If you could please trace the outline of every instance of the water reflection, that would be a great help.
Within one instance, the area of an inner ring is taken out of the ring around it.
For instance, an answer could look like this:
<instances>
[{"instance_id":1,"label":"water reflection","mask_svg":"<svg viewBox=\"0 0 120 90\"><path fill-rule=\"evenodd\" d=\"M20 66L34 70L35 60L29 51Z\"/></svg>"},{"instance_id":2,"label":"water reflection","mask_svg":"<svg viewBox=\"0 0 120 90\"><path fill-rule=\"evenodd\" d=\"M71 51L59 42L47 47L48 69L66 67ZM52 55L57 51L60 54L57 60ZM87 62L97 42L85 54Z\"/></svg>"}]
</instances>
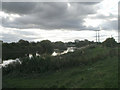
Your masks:
<instances>
[{"instance_id":1,"label":"water reflection","mask_svg":"<svg viewBox=\"0 0 120 90\"><path fill-rule=\"evenodd\" d=\"M30 60L33 56L32 54L29 54L29 55Z\"/></svg>"},{"instance_id":2,"label":"water reflection","mask_svg":"<svg viewBox=\"0 0 120 90\"><path fill-rule=\"evenodd\" d=\"M77 48L73 47L68 47L67 50L66 50L62 52L61 52L57 51L59 52L54 51L51 56L55 56L65 54L69 52L75 52L73 51ZM0 64L0 65L5 66L11 63L17 62L17 60L20 64L21 63L19 59L20 57L19 58L17 57L16 59L12 59L4 60L2 64ZM27 56L31 59L33 56L33 54L27 54L24 56ZM36 53L35 56L40 56L40 54Z\"/></svg>"},{"instance_id":3,"label":"water reflection","mask_svg":"<svg viewBox=\"0 0 120 90\"><path fill-rule=\"evenodd\" d=\"M69 52L75 52L73 51L77 48L75 47L68 47L67 50L66 50L62 52L56 52L54 51L52 55L53 56L55 56L65 54Z\"/></svg>"},{"instance_id":4,"label":"water reflection","mask_svg":"<svg viewBox=\"0 0 120 90\"><path fill-rule=\"evenodd\" d=\"M4 60L2 64L0 64L0 65L4 67L8 65L9 64L16 62L19 62L21 65L21 61L17 58L15 60L11 59L7 60Z\"/></svg>"},{"instance_id":5,"label":"water reflection","mask_svg":"<svg viewBox=\"0 0 120 90\"><path fill-rule=\"evenodd\" d=\"M33 54L29 54L28 57L31 59L33 56ZM40 54L36 53L35 56L40 56Z\"/></svg>"}]
</instances>

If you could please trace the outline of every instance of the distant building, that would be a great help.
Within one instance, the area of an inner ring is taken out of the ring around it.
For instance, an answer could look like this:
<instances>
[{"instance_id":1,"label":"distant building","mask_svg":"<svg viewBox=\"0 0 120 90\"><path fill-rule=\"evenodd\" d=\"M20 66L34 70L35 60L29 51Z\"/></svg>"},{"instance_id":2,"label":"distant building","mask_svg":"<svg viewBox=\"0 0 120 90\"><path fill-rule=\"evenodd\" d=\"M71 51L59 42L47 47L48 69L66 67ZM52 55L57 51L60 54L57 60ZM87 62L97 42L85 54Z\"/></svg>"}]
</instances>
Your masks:
<instances>
[{"instance_id":1,"label":"distant building","mask_svg":"<svg viewBox=\"0 0 120 90\"><path fill-rule=\"evenodd\" d=\"M77 38L75 41L75 43L79 43L80 42Z\"/></svg>"}]
</instances>

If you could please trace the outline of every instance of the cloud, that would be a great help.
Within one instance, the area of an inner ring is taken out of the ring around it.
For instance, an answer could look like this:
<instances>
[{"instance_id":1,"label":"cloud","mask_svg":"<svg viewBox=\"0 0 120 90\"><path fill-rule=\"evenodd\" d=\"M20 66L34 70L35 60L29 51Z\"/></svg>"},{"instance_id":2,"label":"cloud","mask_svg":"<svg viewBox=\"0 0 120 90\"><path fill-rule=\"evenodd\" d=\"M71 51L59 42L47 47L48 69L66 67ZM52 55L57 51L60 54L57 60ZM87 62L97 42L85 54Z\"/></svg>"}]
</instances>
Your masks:
<instances>
[{"instance_id":1,"label":"cloud","mask_svg":"<svg viewBox=\"0 0 120 90\"><path fill-rule=\"evenodd\" d=\"M107 20L106 22L101 25L102 29L107 30L118 30L118 20L111 20L113 21Z\"/></svg>"},{"instance_id":2,"label":"cloud","mask_svg":"<svg viewBox=\"0 0 120 90\"><path fill-rule=\"evenodd\" d=\"M93 22L95 26L96 25L100 27L104 30L118 30L118 16L117 15L109 14L108 16L101 14L97 14L95 15L87 17L90 19L89 23L85 23L88 25L90 24L90 26ZM99 29L99 28L98 27L98 29Z\"/></svg>"},{"instance_id":3,"label":"cloud","mask_svg":"<svg viewBox=\"0 0 120 90\"><path fill-rule=\"evenodd\" d=\"M86 18L88 14L95 14L96 12L95 5L98 3L68 3L70 4L70 8L67 3L63 2L59 3L58 2L54 3L32 3L23 3L18 2L14 3L15 2L10 2L8 3L4 2L3 5L3 11L10 14L18 14L22 16L18 18L16 18L12 21L11 21L7 18L3 18L2 23L4 27L19 28L34 28L49 29L53 30L54 29L63 29L76 30L80 30L89 29L85 26L83 26L84 18Z\"/></svg>"},{"instance_id":4,"label":"cloud","mask_svg":"<svg viewBox=\"0 0 120 90\"><path fill-rule=\"evenodd\" d=\"M29 2L18 2L20 3L16 2L2 2L2 10L7 13L12 14L17 14L15 13L23 15L32 13L37 3L31 2L33 3Z\"/></svg>"},{"instance_id":5,"label":"cloud","mask_svg":"<svg viewBox=\"0 0 120 90\"><path fill-rule=\"evenodd\" d=\"M53 30L49 30L45 31L47 30L33 29L25 29L19 30L21 29L16 29L12 28L14 29L7 28L6 30L5 28L2 34L2 40L5 42L16 42L21 39L27 40L30 41L37 41L35 42L48 39L49 40L53 42L58 41L68 42L69 41L74 41L76 39L82 40L87 39L91 41L95 41L96 39L96 33L97 32L88 30L86 31L87 30L82 31L78 31L74 30L73 31L65 30L57 30L51 31ZM115 31L109 31L103 30L99 32L100 36L100 41L104 41L106 38L111 37L111 35L117 40L118 33Z\"/></svg>"},{"instance_id":6,"label":"cloud","mask_svg":"<svg viewBox=\"0 0 120 90\"><path fill-rule=\"evenodd\" d=\"M6 42L13 41L17 41L20 39L25 39L31 41L37 41L45 39L49 39L53 41L61 40L64 41L69 41L73 40L77 38L83 39L87 37L89 33L89 32L83 33L82 30L84 31L88 30L91 32L93 30L98 30L99 28L100 27L107 32L109 32L110 33L105 33L106 37L102 37L104 40L107 36L111 36L113 31L111 30L116 30L115 33L118 29L118 27L117 12L116 14L117 9L116 7L111 9L112 5L110 2L109 8L105 3L80 3L56 2L52 3L48 2L42 3L44 2L35 3L37 2L3 2L2 5L3 10L4 11L0 12L0 19L2 16L2 25L4 29L3 31L4 31L2 35L3 39L3 41L8 41ZM94 40L94 37L91 36L87 38L91 39L89 40ZM112 35L114 36L117 35L116 33ZM97 34L91 34L94 36ZM114 1L112 0L111 0L111 2ZM80 36L83 35L83 37Z\"/></svg>"},{"instance_id":7,"label":"cloud","mask_svg":"<svg viewBox=\"0 0 120 90\"><path fill-rule=\"evenodd\" d=\"M27 40L30 41L34 41L36 39L43 39L43 38L39 32L39 36L38 34L37 36L38 33L33 31L34 30L22 29L23 30L12 28L6 28L2 27L0 30L0 32L2 32L2 34L0 36L1 38L2 36L2 40L6 42L11 42L11 39L13 41L17 41L21 39Z\"/></svg>"}]
</instances>

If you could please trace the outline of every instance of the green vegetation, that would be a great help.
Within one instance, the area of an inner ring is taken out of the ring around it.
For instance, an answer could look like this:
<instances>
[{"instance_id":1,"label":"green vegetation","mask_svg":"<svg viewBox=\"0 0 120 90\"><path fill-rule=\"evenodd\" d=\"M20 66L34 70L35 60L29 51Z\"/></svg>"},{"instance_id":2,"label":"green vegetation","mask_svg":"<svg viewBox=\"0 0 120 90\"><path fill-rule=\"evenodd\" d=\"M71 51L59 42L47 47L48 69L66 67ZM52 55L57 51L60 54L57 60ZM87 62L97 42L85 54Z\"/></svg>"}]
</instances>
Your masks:
<instances>
[{"instance_id":1,"label":"green vegetation","mask_svg":"<svg viewBox=\"0 0 120 90\"><path fill-rule=\"evenodd\" d=\"M110 50L107 48L99 47L98 45L98 47L91 49L92 48L87 48L83 50L78 50L73 53L68 53L64 55L54 57L48 56L50 55L45 55L31 58L31 59L28 57L22 58L20 59L22 63L22 64L17 63L11 64L10 63L7 67L3 68L3 74L7 74L16 72L19 73L32 73L32 72L36 73L40 73L49 71L53 71L60 70L64 68L67 68L77 66L91 64L95 62L100 59L104 59L111 55ZM112 53L113 51L115 52L111 54L114 56L118 54L117 53L113 48Z\"/></svg>"},{"instance_id":2,"label":"green vegetation","mask_svg":"<svg viewBox=\"0 0 120 90\"><path fill-rule=\"evenodd\" d=\"M62 50L66 50L67 49L67 45L60 41L54 43L54 48L57 49Z\"/></svg>"},{"instance_id":3,"label":"green vegetation","mask_svg":"<svg viewBox=\"0 0 120 90\"><path fill-rule=\"evenodd\" d=\"M30 73L32 74L22 76L20 77L18 76L14 77L14 75L9 75L3 76L3 88L7 87L8 88L42 88L117 88L118 86L118 61L117 57L111 57L113 58L108 58L103 60L99 59L99 61L91 65L84 66L80 67L69 68L67 69L63 69L60 71L49 72L38 74Z\"/></svg>"},{"instance_id":4,"label":"green vegetation","mask_svg":"<svg viewBox=\"0 0 120 90\"><path fill-rule=\"evenodd\" d=\"M40 42L34 43L36 42L30 42L23 40L19 40L18 42L14 43L15 42L11 43L3 43L3 48L2 46L3 50L2 48L3 52L2 51L3 55L3 60L6 59L10 59L8 58L12 59L10 58L14 59L20 57L25 57L25 55L30 54L31 54L35 55L36 53L36 52L40 54L52 54L53 52L53 43L52 42L48 40L44 40Z\"/></svg>"},{"instance_id":5,"label":"green vegetation","mask_svg":"<svg viewBox=\"0 0 120 90\"><path fill-rule=\"evenodd\" d=\"M117 45L117 43L114 38L107 38L103 43L104 46L109 47L116 47Z\"/></svg>"},{"instance_id":6,"label":"green vegetation","mask_svg":"<svg viewBox=\"0 0 120 90\"><path fill-rule=\"evenodd\" d=\"M47 54L51 55L53 53L54 49L57 49L59 51L63 51L67 49L67 47L71 46L72 45L77 46L75 47L80 47L90 44L94 43L95 42L86 41L88 40L82 41L81 41L78 43L70 42L72 43L67 42L69 43L64 43L60 41L58 42L52 42L48 40L44 40L40 42L29 42L25 40L21 40L23 39L19 40L18 42L6 43L3 42L2 48L2 52L3 56L2 55L3 60L11 59L15 59L19 57L24 57L29 54L31 54L35 56L36 53L41 54L39 55Z\"/></svg>"},{"instance_id":7,"label":"green vegetation","mask_svg":"<svg viewBox=\"0 0 120 90\"><path fill-rule=\"evenodd\" d=\"M104 43L93 44L85 48L76 50L76 51L65 54L58 56L53 57L50 54L53 48L53 46L50 41L46 41L46 40L39 43L42 48L44 54L40 56L33 56L32 58L26 57L20 58L21 64L18 62L16 62L5 67L3 67L3 88L51 88L117 88L118 86L118 55L119 55L118 51L120 48L116 46L120 44L109 42L109 37L108 39L103 42ZM63 43L59 42L57 42L56 46L59 47L60 43L63 45ZM105 43L110 43L111 46L109 46ZM37 45L34 43L32 43L32 45ZM27 42L26 44L23 45L27 45ZM52 47L51 48L51 49L48 48Z\"/></svg>"},{"instance_id":8,"label":"green vegetation","mask_svg":"<svg viewBox=\"0 0 120 90\"><path fill-rule=\"evenodd\" d=\"M118 49L116 48L112 49L112 52L111 52L111 48L104 48L100 46L99 46L95 48L89 48L85 49L83 54L81 54L81 50L76 51L73 53L69 53L65 55L61 55L62 59L59 59L59 56L55 57L54 59L52 56L50 60L50 56L49 56L43 59L42 57L35 57L30 60L27 58L25 58L23 59L23 63L21 65L17 63L18 64L12 64L7 67L9 68L3 68L3 87L48 87L46 88L52 87L50 88L57 87L67 87L71 88L84 87L84 88L91 87L93 88L98 87L109 87L114 88L112 87L117 87L117 78L118 80L117 74L118 69L117 62L118 62L117 55L118 55L117 51Z\"/></svg>"}]
</instances>

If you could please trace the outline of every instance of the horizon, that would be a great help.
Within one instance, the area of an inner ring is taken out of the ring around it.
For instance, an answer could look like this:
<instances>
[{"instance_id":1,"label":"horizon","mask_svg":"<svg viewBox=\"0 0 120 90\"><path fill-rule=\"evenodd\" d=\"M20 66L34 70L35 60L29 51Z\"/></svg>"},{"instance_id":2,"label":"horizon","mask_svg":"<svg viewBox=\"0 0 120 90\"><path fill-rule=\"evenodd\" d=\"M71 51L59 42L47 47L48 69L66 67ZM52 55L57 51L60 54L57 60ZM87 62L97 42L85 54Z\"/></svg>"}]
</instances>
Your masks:
<instances>
[{"instance_id":1,"label":"horizon","mask_svg":"<svg viewBox=\"0 0 120 90\"><path fill-rule=\"evenodd\" d=\"M52 41L48 39L46 39L39 41L30 41L23 39L19 39L18 41L14 42L15 41L11 42L5 42L1 40L0 41L0 42L5 43L10 43L8 44L13 43L17 43L21 40L28 41L29 43L34 42L36 43L39 42L46 40L47 40L53 43L57 42L61 42L66 43L70 42L74 43L75 41L76 40L78 40L80 41L79 42L87 40L90 42L98 43L102 43L109 38L111 38L116 39L113 37L109 37L107 38L103 41L98 42L100 41L95 42L97 41L91 41L87 39L83 39L83 40L78 39L72 40L74 41L69 41L65 42L61 41ZM115 40L117 43L120 43L120 42L119 42Z\"/></svg>"}]
</instances>

